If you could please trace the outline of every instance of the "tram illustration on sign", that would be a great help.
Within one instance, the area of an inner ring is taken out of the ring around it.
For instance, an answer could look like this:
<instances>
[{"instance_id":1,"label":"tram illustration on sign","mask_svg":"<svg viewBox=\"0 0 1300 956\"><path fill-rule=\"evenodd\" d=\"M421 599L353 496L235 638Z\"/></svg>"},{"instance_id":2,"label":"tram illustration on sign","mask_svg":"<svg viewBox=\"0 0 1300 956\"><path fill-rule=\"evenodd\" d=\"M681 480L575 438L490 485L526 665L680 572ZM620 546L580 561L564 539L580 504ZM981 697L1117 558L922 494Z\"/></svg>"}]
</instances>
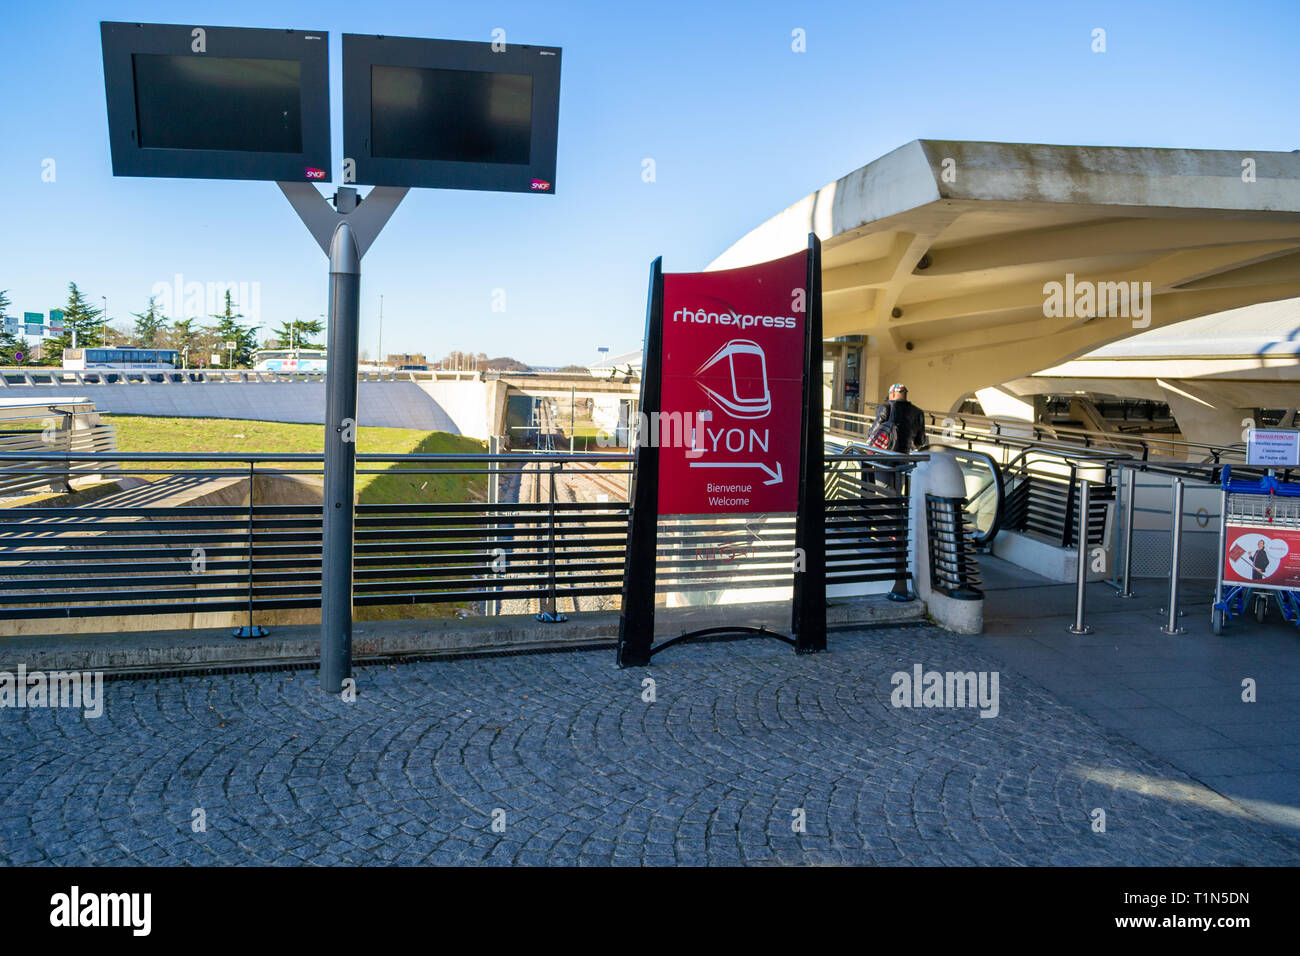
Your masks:
<instances>
[{"instance_id":1,"label":"tram illustration on sign","mask_svg":"<svg viewBox=\"0 0 1300 956\"><path fill-rule=\"evenodd\" d=\"M730 378L730 395L724 395L702 382L698 382L701 389L723 410L733 417L741 419L757 419L766 417L772 410L771 398L767 377L766 356L758 343L747 339L732 339L720 348L696 370L696 377L708 373L721 362L727 361ZM739 363L740 375L736 374Z\"/></svg>"}]
</instances>

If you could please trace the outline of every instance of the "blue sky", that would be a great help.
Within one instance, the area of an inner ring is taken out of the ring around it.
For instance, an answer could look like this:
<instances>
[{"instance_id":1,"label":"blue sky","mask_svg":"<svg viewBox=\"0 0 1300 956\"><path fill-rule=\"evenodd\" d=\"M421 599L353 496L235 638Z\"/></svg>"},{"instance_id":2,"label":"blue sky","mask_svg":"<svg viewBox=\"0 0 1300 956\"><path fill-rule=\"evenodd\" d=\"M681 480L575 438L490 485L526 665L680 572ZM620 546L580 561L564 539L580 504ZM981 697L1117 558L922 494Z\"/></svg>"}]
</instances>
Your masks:
<instances>
[{"instance_id":1,"label":"blue sky","mask_svg":"<svg viewBox=\"0 0 1300 956\"><path fill-rule=\"evenodd\" d=\"M71 279L117 320L143 308L153 285L181 273L187 281L258 282L263 324L326 311L325 260L273 183L112 178L110 166L98 22L111 20L326 30L330 33L335 166L341 161L340 38L344 32L486 40L500 26L511 41L564 47L556 196L413 190L363 262L361 347L376 353L380 293L384 295L384 350L443 354L452 349L513 356L534 364L586 363L602 345L616 352L640 346L648 264L659 254L670 272L701 269L740 236L802 196L914 138L1264 150L1299 149L1300 3L880 3L846 2L625 3L255 2L54 2L4 5L0 15L0 81L4 138L0 174L7 188L0 279L18 313L61 306ZM1107 53L1091 52L1091 30L1107 30ZM791 31L806 32L807 52L791 52ZM56 182L40 181L45 158L57 161ZM656 160L656 182L641 180L644 158ZM494 289L505 289L506 311L492 311Z\"/></svg>"}]
</instances>

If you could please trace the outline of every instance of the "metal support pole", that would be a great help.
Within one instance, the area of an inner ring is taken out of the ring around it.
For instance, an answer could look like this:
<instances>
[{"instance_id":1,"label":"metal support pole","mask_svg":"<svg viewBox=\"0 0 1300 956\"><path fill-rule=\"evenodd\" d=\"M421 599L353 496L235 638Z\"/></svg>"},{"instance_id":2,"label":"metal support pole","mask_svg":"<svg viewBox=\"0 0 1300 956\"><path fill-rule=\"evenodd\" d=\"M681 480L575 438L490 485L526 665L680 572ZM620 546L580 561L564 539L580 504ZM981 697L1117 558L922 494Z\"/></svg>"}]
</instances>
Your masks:
<instances>
[{"instance_id":1,"label":"metal support pole","mask_svg":"<svg viewBox=\"0 0 1300 956\"><path fill-rule=\"evenodd\" d=\"M570 454L574 454L575 448L576 418L576 386L571 386L571 413L570 436Z\"/></svg>"},{"instance_id":2,"label":"metal support pole","mask_svg":"<svg viewBox=\"0 0 1300 956\"><path fill-rule=\"evenodd\" d=\"M336 226L330 246L329 332L324 463L324 500L322 554L322 610L320 668L322 687L328 693L340 693L343 681L351 676L355 451L360 270L360 257L352 228L344 221Z\"/></svg>"},{"instance_id":3,"label":"metal support pole","mask_svg":"<svg viewBox=\"0 0 1300 956\"><path fill-rule=\"evenodd\" d=\"M1124 468L1125 476L1124 488L1125 500L1124 518L1125 522L1125 535L1122 577L1122 584L1117 596L1125 598L1131 598L1136 597L1130 586L1132 562L1133 526L1135 511L1136 470L1132 468Z\"/></svg>"},{"instance_id":4,"label":"metal support pole","mask_svg":"<svg viewBox=\"0 0 1300 956\"><path fill-rule=\"evenodd\" d=\"M489 526L493 533L490 539L493 543L493 551L501 546L500 541L495 533L499 527L495 520L497 516L497 508L499 504L499 464L495 456L500 455L500 436L493 435L488 438L488 452L492 457L489 462L488 471L488 501L494 522ZM490 598L486 603L486 615L495 616L499 614L499 600ZM490 564L495 574L495 564ZM492 591L498 590L494 584Z\"/></svg>"},{"instance_id":5,"label":"metal support pole","mask_svg":"<svg viewBox=\"0 0 1300 956\"><path fill-rule=\"evenodd\" d=\"M1178 609L1178 591L1181 557L1181 532L1184 490L1183 478L1174 478L1171 538L1171 554L1170 585L1167 610L1168 614L1167 624L1159 628L1163 633L1174 635L1185 633L1185 630L1177 625Z\"/></svg>"},{"instance_id":6,"label":"metal support pole","mask_svg":"<svg viewBox=\"0 0 1300 956\"><path fill-rule=\"evenodd\" d=\"M320 674L322 690L337 694L351 673L352 590L355 458L360 262L406 194L409 188L377 186L361 201L353 187L338 187L333 209L311 182L276 183L330 262L329 330L324 465Z\"/></svg>"},{"instance_id":7,"label":"metal support pole","mask_svg":"<svg viewBox=\"0 0 1300 956\"><path fill-rule=\"evenodd\" d=\"M1085 623L1086 590L1088 566L1088 529L1091 480L1083 479L1079 483L1079 517L1077 533L1076 609L1075 622L1066 629L1071 633L1077 635L1092 633L1092 628Z\"/></svg>"},{"instance_id":8,"label":"metal support pole","mask_svg":"<svg viewBox=\"0 0 1300 956\"><path fill-rule=\"evenodd\" d=\"M556 487L555 474L563 465L552 464L549 470L549 528L548 551L548 594L536 619L541 622L550 623L561 623L567 620L566 616L558 612L557 604L556 559L556 520L555 497Z\"/></svg>"},{"instance_id":9,"label":"metal support pole","mask_svg":"<svg viewBox=\"0 0 1300 956\"><path fill-rule=\"evenodd\" d=\"M237 638L253 638L267 636L267 628L253 624L254 592L254 493L255 463L250 460L249 464L248 482L249 498L248 521L248 626L235 629L232 635Z\"/></svg>"}]
</instances>

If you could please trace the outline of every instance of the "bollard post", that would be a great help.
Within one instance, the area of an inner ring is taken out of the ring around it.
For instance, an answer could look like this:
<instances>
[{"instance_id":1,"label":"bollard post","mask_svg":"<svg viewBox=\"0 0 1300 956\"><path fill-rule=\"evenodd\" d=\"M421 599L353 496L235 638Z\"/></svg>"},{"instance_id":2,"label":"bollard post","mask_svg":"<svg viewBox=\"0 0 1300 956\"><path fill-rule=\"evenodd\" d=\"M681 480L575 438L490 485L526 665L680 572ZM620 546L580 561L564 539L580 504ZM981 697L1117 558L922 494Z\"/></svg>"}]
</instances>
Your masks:
<instances>
[{"instance_id":1,"label":"bollard post","mask_svg":"<svg viewBox=\"0 0 1300 956\"><path fill-rule=\"evenodd\" d=\"M1185 630L1177 625L1178 609L1178 589L1181 555L1181 532L1184 490L1183 478L1174 478L1171 538L1171 554L1170 585L1167 610L1168 614L1167 624L1161 626L1160 630L1164 633L1174 635L1185 633Z\"/></svg>"},{"instance_id":2,"label":"bollard post","mask_svg":"<svg viewBox=\"0 0 1300 956\"><path fill-rule=\"evenodd\" d=\"M1086 588L1088 567L1088 528L1091 480L1083 479L1079 483L1079 514L1077 536L1076 610L1074 623L1067 628L1068 632L1077 635L1092 633L1092 628L1085 623Z\"/></svg>"},{"instance_id":3,"label":"bollard post","mask_svg":"<svg viewBox=\"0 0 1300 956\"><path fill-rule=\"evenodd\" d=\"M1125 532L1124 555L1122 578L1122 586L1117 596L1125 598L1132 598L1136 595L1131 591L1130 584L1132 560L1133 525L1135 510L1135 490L1136 486L1135 477L1136 473L1134 469L1125 467L1125 482L1124 486L1125 502Z\"/></svg>"}]
</instances>

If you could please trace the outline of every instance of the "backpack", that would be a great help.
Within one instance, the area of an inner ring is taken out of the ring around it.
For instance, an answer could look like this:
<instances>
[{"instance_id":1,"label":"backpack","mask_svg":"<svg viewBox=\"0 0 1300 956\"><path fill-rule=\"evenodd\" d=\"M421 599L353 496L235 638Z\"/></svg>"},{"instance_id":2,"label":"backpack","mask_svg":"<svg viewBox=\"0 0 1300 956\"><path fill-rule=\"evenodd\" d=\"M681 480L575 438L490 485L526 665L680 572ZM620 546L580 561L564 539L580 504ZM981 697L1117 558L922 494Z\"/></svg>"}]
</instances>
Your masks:
<instances>
[{"instance_id":1,"label":"backpack","mask_svg":"<svg viewBox=\"0 0 1300 956\"><path fill-rule=\"evenodd\" d=\"M895 450L898 446L898 435L897 426L894 420L894 406L889 405L886 418L873 428L868 438L868 444L872 447L888 451Z\"/></svg>"}]
</instances>

